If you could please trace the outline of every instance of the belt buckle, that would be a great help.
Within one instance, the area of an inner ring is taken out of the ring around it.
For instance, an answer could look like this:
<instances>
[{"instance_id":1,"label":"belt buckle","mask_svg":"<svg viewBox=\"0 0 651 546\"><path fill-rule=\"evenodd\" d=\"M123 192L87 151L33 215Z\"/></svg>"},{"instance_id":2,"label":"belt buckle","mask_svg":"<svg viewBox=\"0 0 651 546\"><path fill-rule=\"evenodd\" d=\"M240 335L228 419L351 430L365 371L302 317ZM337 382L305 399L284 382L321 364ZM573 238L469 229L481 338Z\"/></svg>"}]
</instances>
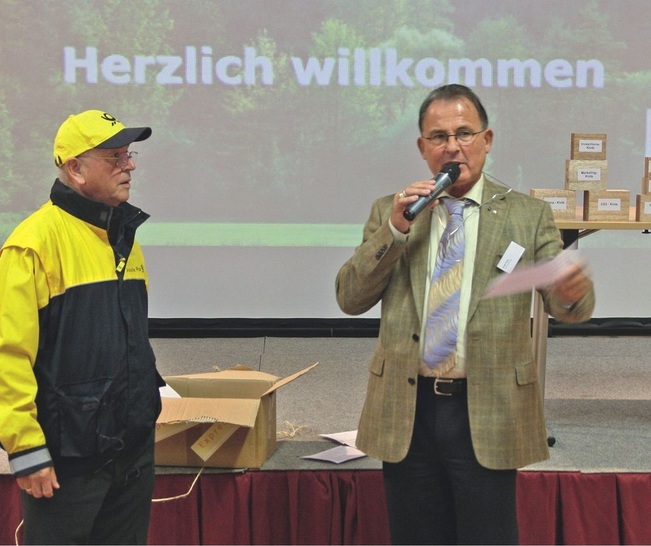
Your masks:
<instances>
[{"instance_id":1,"label":"belt buckle","mask_svg":"<svg viewBox=\"0 0 651 546\"><path fill-rule=\"evenodd\" d=\"M434 385L434 392L436 395L445 396L452 396L452 393L448 393L442 392L439 389L439 384L442 383L449 383L447 384L453 383L453 379L439 378L435 378Z\"/></svg>"}]
</instances>

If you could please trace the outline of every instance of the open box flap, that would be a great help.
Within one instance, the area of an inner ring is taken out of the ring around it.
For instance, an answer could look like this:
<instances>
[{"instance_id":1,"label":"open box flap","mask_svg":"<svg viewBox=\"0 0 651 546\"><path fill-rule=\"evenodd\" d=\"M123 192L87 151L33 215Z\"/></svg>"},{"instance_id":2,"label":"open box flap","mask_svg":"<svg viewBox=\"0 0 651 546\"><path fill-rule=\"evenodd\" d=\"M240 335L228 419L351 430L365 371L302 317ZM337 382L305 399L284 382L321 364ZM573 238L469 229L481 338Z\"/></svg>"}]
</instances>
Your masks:
<instances>
[{"instance_id":1,"label":"open box flap","mask_svg":"<svg viewBox=\"0 0 651 546\"><path fill-rule=\"evenodd\" d=\"M260 398L279 379L275 376L252 370L224 370L226 371L174 376L168 376L164 378L167 384L183 397L208 398Z\"/></svg>"},{"instance_id":2,"label":"open box flap","mask_svg":"<svg viewBox=\"0 0 651 546\"><path fill-rule=\"evenodd\" d=\"M312 365L304 369L278 381L265 392L263 396L268 394L287 384L308 372L318 365L318 361Z\"/></svg>"},{"instance_id":3,"label":"open box flap","mask_svg":"<svg viewBox=\"0 0 651 546\"><path fill-rule=\"evenodd\" d=\"M223 422L252 428L255 423L261 399L200 398L163 398L161 412L156 423L205 422Z\"/></svg>"}]
</instances>

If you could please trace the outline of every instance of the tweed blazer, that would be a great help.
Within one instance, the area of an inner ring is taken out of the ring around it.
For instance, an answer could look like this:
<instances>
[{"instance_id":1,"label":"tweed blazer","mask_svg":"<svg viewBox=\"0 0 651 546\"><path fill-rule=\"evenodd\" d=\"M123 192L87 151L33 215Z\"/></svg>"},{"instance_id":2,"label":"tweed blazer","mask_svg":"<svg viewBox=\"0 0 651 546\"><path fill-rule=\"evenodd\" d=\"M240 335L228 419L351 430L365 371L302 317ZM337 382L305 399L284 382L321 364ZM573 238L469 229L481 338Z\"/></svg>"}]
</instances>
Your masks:
<instances>
[{"instance_id":1,"label":"tweed blazer","mask_svg":"<svg viewBox=\"0 0 651 546\"><path fill-rule=\"evenodd\" d=\"M466 364L471 435L477 459L483 466L493 469L514 469L549 458L542 398L533 353L531 331L531 292L481 300L488 283L502 271L496 266L512 241L525 248L519 264L529 264L551 258L562 250L562 241L548 203L515 191L505 194L505 188L486 179L479 216L478 236L466 335ZM375 200L363 233L363 241L336 276L336 295L340 308L348 314L359 315L381 303L380 330L376 349L370 363L366 397L359 423L357 446L370 456L389 462L398 462L407 455L414 423L421 325L429 258L431 210L423 211L411 226L407 244L395 243L389 225L393 194ZM594 292L592 287L590 293L570 309L566 309L549 291L541 290L546 311L562 322L581 322L589 319L594 307Z\"/></svg>"}]
</instances>

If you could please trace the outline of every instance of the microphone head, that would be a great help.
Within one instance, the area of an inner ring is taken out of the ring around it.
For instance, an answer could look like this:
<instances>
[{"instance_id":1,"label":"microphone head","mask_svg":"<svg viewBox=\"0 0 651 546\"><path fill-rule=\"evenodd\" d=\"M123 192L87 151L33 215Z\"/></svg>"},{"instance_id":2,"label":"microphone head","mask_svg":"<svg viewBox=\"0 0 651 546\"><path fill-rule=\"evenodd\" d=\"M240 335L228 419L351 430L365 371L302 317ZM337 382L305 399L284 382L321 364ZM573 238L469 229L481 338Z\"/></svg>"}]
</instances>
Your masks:
<instances>
[{"instance_id":1,"label":"microphone head","mask_svg":"<svg viewBox=\"0 0 651 546\"><path fill-rule=\"evenodd\" d=\"M454 162L451 162L444 164L440 172L445 173L450 177L452 184L456 181L460 175L460 168L458 163Z\"/></svg>"}]
</instances>

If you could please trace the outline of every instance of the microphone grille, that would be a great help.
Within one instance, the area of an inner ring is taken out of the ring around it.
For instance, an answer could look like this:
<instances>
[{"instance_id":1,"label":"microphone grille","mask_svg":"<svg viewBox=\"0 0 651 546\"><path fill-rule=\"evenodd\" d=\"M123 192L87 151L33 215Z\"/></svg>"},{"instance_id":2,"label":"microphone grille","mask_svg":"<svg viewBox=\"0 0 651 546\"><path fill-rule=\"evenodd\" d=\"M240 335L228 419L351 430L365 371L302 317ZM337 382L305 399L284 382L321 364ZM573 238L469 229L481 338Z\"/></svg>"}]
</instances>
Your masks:
<instances>
[{"instance_id":1,"label":"microphone grille","mask_svg":"<svg viewBox=\"0 0 651 546\"><path fill-rule=\"evenodd\" d=\"M459 176L460 174L460 168L458 163L450 162L443 165L441 171L447 173L454 182Z\"/></svg>"}]
</instances>

